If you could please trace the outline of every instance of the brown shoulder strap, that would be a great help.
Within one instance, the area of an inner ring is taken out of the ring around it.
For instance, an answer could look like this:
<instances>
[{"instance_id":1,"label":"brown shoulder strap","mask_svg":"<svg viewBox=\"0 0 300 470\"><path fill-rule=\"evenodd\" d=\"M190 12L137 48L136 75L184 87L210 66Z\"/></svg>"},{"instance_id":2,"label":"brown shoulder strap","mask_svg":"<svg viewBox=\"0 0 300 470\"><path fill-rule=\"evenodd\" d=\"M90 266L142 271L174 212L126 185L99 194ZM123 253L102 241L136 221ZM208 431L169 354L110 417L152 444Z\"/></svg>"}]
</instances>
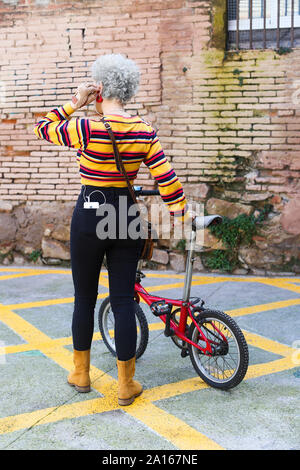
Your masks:
<instances>
[{"instance_id":1,"label":"brown shoulder strap","mask_svg":"<svg viewBox=\"0 0 300 470\"><path fill-rule=\"evenodd\" d=\"M135 203L137 203L137 201L134 190L131 184L123 164L118 148L113 131L112 130L109 122L105 120L104 116L101 120L103 123L109 135L112 142L114 153L117 168L120 173L122 173L126 181L127 185L128 188L134 202Z\"/></svg>"}]
</instances>

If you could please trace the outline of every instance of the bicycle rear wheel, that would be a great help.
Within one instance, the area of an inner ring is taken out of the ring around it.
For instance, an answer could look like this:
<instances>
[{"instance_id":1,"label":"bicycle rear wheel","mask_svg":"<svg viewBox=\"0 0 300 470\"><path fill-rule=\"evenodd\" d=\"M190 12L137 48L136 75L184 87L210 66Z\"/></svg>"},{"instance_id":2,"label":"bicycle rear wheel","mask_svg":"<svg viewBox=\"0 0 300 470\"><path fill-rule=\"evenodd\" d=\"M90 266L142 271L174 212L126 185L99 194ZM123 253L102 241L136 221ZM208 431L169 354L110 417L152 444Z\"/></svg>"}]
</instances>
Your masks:
<instances>
[{"instance_id":1,"label":"bicycle rear wheel","mask_svg":"<svg viewBox=\"0 0 300 470\"><path fill-rule=\"evenodd\" d=\"M226 390L237 386L243 379L247 371L249 360L248 346L241 330L233 319L223 312L211 310L203 310L196 318L202 332L209 342L213 352L205 354L194 346L190 344L188 345L191 361L197 373L206 383L215 388ZM194 323L191 323L189 330L189 337L192 341L205 349L206 343L203 339Z\"/></svg>"},{"instance_id":2,"label":"bicycle rear wheel","mask_svg":"<svg viewBox=\"0 0 300 470\"><path fill-rule=\"evenodd\" d=\"M109 351L116 357L116 350L114 336L114 327L115 323L114 316L112 311L109 297L106 297L101 304L98 315L98 322L101 335L104 342ZM148 323L143 311L137 302L135 302L135 311L137 327L137 341L136 358L140 358L145 351L148 343L149 333Z\"/></svg>"}]
</instances>

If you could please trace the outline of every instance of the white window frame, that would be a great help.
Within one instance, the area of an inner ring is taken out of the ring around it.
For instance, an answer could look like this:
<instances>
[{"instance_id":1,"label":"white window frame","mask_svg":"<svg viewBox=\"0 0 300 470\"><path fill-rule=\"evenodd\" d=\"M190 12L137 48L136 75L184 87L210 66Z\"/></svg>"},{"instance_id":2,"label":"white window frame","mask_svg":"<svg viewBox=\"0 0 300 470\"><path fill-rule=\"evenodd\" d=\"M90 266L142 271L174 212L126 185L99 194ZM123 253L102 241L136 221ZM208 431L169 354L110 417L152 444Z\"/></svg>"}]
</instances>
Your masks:
<instances>
[{"instance_id":1,"label":"white window frame","mask_svg":"<svg viewBox=\"0 0 300 470\"><path fill-rule=\"evenodd\" d=\"M278 25L277 24L278 4L277 0L273 0L274 4L271 9L271 17L266 19L266 29L277 29ZM279 28L292 28L291 17L290 15L288 16L280 16L279 21ZM261 30L264 29L264 18L252 18L252 29L257 29ZM250 19L239 19L239 31L244 30L250 30ZM228 20L228 31L237 31L237 20ZM300 27L300 14L295 11L294 14L294 27Z\"/></svg>"}]
</instances>

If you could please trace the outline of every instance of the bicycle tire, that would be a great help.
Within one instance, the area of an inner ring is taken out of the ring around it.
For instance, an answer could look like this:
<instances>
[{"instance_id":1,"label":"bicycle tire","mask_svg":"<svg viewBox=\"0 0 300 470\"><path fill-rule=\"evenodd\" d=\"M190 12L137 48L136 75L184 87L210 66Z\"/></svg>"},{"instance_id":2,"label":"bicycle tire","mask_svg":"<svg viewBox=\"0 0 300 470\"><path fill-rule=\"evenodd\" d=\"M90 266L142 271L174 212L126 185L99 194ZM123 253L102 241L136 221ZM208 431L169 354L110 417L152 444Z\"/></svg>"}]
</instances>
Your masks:
<instances>
[{"instance_id":1,"label":"bicycle tire","mask_svg":"<svg viewBox=\"0 0 300 470\"><path fill-rule=\"evenodd\" d=\"M142 309L136 301L135 303L135 312L137 323L140 328L140 340L138 343L137 341L136 359L142 356L146 349L148 344L149 336L149 329L147 320L145 315ZM110 301L109 296L103 300L100 306L98 316L98 323L100 332L104 343L109 351L116 357L116 350L114 346L114 342L110 336L108 339L108 328L105 324L106 319L107 315L107 309L111 308L110 305Z\"/></svg>"},{"instance_id":2,"label":"bicycle tire","mask_svg":"<svg viewBox=\"0 0 300 470\"><path fill-rule=\"evenodd\" d=\"M198 375L209 385L215 388L223 390L227 390L236 386L243 380L247 371L249 362L249 355L247 343L241 330L235 321L228 315L220 311L206 309L208 310L202 310L196 318L196 321L203 326L206 323L211 325L210 321L214 321L224 325L224 333L229 332L233 335L230 338L237 348L239 355L239 363L234 373L231 378L227 378L221 379L209 374L209 370L219 373L216 358L214 366L201 364L200 355L209 363L210 358L227 357L227 361L231 360L227 356L229 353L229 348L227 354L213 355L206 355L199 353L199 350L195 346L188 344L190 358L194 368ZM189 338L195 342L197 342L197 334L198 330L194 323L191 323L189 330ZM217 334L212 328L211 330L212 334ZM210 330L206 328L206 329L210 334ZM225 367L225 359L222 359L224 363Z\"/></svg>"}]
</instances>

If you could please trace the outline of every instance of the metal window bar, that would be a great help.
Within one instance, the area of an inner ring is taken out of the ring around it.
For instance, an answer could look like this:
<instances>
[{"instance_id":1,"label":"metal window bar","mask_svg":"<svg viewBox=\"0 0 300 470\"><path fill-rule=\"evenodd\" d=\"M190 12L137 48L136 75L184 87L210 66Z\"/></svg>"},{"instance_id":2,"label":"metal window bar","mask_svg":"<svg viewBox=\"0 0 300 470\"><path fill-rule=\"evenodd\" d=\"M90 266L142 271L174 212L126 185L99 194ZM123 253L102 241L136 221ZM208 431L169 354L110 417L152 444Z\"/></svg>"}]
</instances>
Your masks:
<instances>
[{"instance_id":1,"label":"metal window bar","mask_svg":"<svg viewBox=\"0 0 300 470\"><path fill-rule=\"evenodd\" d=\"M253 17L253 4L252 0L249 0L249 6L250 12L249 16L250 20L250 34L249 39L250 45L250 49L252 49L253 41L252 23Z\"/></svg>"},{"instance_id":2,"label":"metal window bar","mask_svg":"<svg viewBox=\"0 0 300 470\"><path fill-rule=\"evenodd\" d=\"M232 49L242 49L265 48L295 47L300 46L300 0L227 0L227 6L228 28L227 48Z\"/></svg>"},{"instance_id":3,"label":"metal window bar","mask_svg":"<svg viewBox=\"0 0 300 470\"><path fill-rule=\"evenodd\" d=\"M266 49L266 0L264 0L263 5L263 23L263 48Z\"/></svg>"},{"instance_id":4,"label":"metal window bar","mask_svg":"<svg viewBox=\"0 0 300 470\"><path fill-rule=\"evenodd\" d=\"M277 49L279 49L280 39L280 7L280 0L277 0L277 30L276 34L277 38Z\"/></svg>"},{"instance_id":5,"label":"metal window bar","mask_svg":"<svg viewBox=\"0 0 300 470\"><path fill-rule=\"evenodd\" d=\"M294 45L294 0L291 0L291 46L293 49ZM300 6L300 2L299 0L299 4Z\"/></svg>"}]
</instances>

